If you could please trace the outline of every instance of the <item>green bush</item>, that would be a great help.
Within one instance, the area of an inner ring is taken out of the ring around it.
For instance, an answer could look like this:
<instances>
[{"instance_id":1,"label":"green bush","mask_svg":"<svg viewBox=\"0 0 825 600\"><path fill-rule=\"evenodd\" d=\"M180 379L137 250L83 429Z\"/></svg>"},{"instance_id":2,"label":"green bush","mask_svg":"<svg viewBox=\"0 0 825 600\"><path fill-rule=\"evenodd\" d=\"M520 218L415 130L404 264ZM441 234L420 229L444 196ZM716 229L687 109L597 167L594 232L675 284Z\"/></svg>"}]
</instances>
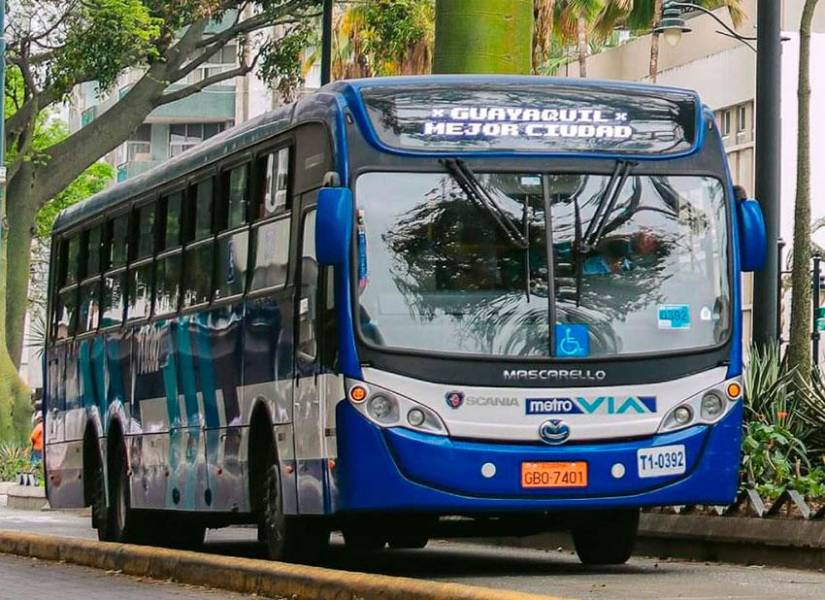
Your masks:
<instances>
[{"instance_id":1,"label":"green bush","mask_svg":"<svg viewBox=\"0 0 825 600\"><path fill-rule=\"evenodd\" d=\"M19 446L10 444L0 444L0 481L14 481L20 472L27 472L32 470L29 448Z\"/></svg>"}]
</instances>

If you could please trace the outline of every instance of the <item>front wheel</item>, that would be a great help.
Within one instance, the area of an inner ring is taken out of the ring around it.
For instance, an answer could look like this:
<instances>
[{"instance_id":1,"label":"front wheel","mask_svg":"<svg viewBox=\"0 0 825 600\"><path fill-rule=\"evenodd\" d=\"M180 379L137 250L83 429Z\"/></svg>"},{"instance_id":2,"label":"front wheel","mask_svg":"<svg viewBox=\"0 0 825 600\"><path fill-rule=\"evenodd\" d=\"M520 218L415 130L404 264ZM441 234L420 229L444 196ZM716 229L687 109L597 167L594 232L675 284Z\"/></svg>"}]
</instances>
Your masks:
<instances>
[{"instance_id":1,"label":"front wheel","mask_svg":"<svg viewBox=\"0 0 825 600\"><path fill-rule=\"evenodd\" d=\"M622 510L593 513L582 513L572 531L573 540L578 557L583 564L590 565L609 565L624 564L631 556L637 536L639 521L639 510Z\"/></svg>"}]
</instances>

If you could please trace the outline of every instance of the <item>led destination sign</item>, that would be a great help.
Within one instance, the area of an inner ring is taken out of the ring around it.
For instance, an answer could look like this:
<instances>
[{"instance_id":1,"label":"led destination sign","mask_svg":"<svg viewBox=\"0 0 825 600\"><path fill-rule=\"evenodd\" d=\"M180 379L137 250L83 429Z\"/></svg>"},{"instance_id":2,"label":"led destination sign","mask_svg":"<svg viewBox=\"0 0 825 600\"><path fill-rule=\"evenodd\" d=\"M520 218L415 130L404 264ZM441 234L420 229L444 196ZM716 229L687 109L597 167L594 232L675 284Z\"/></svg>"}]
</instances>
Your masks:
<instances>
[{"instance_id":1,"label":"led destination sign","mask_svg":"<svg viewBox=\"0 0 825 600\"><path fill-rule=\"evenodd\" d=\"M448 87L442 84L424 88L386 87L365 88L361 92L371 122L380 141L390 147L403 150L424 151L522 151L557 153L679 154L692 150L696 142L697 99L688 92L672 91L620 90L615 87L585 88L561 84L526 85L512 90L495 84L466 87Z\"/></svg>"}]
</instances>

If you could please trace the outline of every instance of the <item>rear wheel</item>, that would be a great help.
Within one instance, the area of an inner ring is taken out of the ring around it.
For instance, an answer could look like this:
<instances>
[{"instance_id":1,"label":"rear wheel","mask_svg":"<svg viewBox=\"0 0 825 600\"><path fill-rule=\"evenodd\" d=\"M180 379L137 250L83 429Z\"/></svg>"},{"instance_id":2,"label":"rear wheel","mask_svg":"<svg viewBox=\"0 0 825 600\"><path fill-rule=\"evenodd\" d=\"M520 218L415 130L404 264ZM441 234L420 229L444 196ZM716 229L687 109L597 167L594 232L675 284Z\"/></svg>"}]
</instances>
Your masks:
<instances>
[{"instance_id":1,"label":"rear wheel","mask_svg":"<svg viewBox=\"0 0 825 600\"><path fill-rule=\"evenodd\" d=\"M129 484L125 452L121 446L110 458L109 479L109 503L107 507L102 492L102 472L99 472L93 509L95 516L93 517L98 529L98 536L101 541L128 543L133 541L135 525L135 515L130 505Z\"/></svg>"},{"instance_id":2,"label":"rear wheel","mask_svg":"<svg viewBox=\"0 0 825 600\"><path fill-rule=\"evenodd\" d=\"M267 469L262 494L258 539L266 544L268 555L271 560L294 562L318 562L326 552L329 543L330 529L322 518L287 516L284 511L279 467L273 461Z\"/></svg>"},{"instance_id":3,"label":"rear wheel","mask_svg":"<svg viewBox=\"0 0 825 600\"><path fill-rule=\"evenodd\" d=\"M637 536L639 521L639 510L627 510L625 511L610 511L594 513L583 513L573 529L572 534L576 551L581 562L588 565L612 565L625 563L631 556Z\"/></svg>"},{"instance_id":4,"label":"rear wheel","mask_svg":"<svg viewBox=\"0 0 825 600\"><path fill-rule=\"evenodd\" d=\"M391 527L388 539L388 544L391 549L420 549L425 547L428 543L434 527L438 519L433 517L422 517L416 516L407 518Z\"/></svg>"}]
</instances>

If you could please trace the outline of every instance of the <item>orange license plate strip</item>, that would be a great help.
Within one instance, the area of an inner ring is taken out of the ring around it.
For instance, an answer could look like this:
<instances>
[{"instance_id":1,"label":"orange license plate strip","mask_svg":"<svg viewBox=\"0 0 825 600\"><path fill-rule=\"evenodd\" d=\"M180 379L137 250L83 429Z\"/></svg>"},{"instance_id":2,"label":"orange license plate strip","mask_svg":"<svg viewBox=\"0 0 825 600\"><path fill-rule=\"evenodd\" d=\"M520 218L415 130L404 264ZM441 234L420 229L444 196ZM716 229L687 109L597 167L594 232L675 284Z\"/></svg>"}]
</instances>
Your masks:
<instances>
[{"instance_id":1,"label":"orange license plate strip","mask_svg":"<svg viewBox=\"0 0 825 600\"><path fill-rule=\"evenodd\" d=\"M588 466L586 462L526 462L521 465L521 486L526 489L547 488L583 488L588 486Z\"/></svg>"}]
</instances>

